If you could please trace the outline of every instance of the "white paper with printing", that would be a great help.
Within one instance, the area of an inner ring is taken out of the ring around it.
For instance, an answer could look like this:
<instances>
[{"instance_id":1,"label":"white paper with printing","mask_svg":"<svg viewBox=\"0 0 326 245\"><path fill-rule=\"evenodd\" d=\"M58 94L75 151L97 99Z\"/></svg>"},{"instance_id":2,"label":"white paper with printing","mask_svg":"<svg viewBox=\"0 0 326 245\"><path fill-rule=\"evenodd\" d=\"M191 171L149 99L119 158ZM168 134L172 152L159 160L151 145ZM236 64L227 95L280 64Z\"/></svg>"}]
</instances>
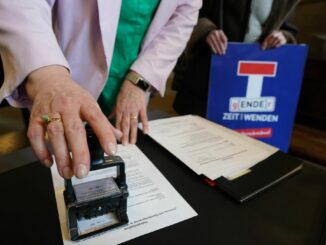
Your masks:
<instances>
[{"instance_id":1,"label":"white paper with printing","mask_svg":"<svg viewBox=\"0 0 326 245\"><path fill-rule=\"evenodd\" d=\"M236 132L197 116L188 115L155 120L149 122L149 136L173 154L196 173L204 175L212 180L214 180L221 176L230 177L244 170L249 168L268 157L277 151L278 149L274 147Z\"/></svg>"},{"instance_id":2,"label":"white paper with printing","mask_svg":"<svg viewBox=\"0 0 326 245\"><path fill-rule=\"evenodd\" d=\"M60 177L54 164L52 168L52 174L63 239L65 245L71 244L90 245L97 245L118 244L140 236L180 222L198 215L150 161L135 145L119 146L118 154L125 160L128 189L129 193L127 211L129 219L129 224L103 233L99 235L81 241L77 243L69 240L66 222L66 210L63 197L64 183L62 178ZM107 216L97 218L96 223L104 225L109 222L115 223L115 217ZM82 230L86 232L92 229L92 225L86 219L79 222Z\"/></svg>"}]
</instances>

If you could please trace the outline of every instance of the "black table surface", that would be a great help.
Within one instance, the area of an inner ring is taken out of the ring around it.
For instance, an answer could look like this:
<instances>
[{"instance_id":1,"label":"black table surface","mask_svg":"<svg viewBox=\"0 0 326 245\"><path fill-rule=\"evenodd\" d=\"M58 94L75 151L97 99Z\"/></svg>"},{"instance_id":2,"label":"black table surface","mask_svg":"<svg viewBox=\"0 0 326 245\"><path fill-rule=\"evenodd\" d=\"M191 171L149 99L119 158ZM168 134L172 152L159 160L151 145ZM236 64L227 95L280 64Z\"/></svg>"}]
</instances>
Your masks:
<instances>
[{"instance_id":1,"label":"black table surface","mask_svg":"<svg viewBox=\"0 0 326 245\"><path fill-rule=\"evenodd\" d=\"M244 245L248 244L279 245L325 245L326 213L326 169L307 162L300 173L289 178L253 199L243 204L238 204L222 192L205 184L203 180L147 136L140 136L137 144L174 187L195 210L199 216L134 239L124 243L132 245L157 244L209 244ZM42 166L36 160L29 148L0 158L0 193L1 197L0 206L0 245L26 244L37 245L58 245L62 244L60 228L50 170ZM29 162L35 163L24 165Z\"/></svg>"}]
</instances>

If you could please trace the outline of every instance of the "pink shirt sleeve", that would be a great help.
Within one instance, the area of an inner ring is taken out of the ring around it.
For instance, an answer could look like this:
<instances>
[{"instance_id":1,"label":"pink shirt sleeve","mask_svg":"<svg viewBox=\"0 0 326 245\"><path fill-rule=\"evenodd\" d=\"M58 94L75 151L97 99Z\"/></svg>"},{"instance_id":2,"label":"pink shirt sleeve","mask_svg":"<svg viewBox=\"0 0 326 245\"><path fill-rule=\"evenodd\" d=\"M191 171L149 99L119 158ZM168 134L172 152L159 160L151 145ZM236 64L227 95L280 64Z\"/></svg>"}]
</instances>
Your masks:
<instances>
[{"instance_id":1,"label":"pink shirt sleeve","mask_svg":"<svg viewBox=\"0 0 326 245\"><path fill-rule=\"evenodd\" d=\"M150 82L160 93L163 96L167 79L174 67L178 59L185 47L187 42L189 39L194 26L197 22L199 10L202 4L202 0L179 0L175 10L171 16L164 16L168 19L158 33L153 32L149 32L145 38L143 46L138 58L132 65L131 70L133 70L140 74ZM161 4L172 4L168 1L162 1L157 12L158 16L160 9L166 7ZM158 25L157 23L163 21L155 16L152 23L153 26ZM150 37L152 33L154 37Z\"/></svg>"},{"instance_id":2,"label":"pink shirt sleeve","mask_svg":"<svg viewBox=\"0 0 326 245\"><path fill-rule=\"evenodd\" d=\"M3 64L5 77L3 85L0 90L0 102L6 98L11 105L18 107L28 106L30 102L25 94L23 83L26 77L33 71L41 67L55 64L64 66L69 68L68 64L58 44L52 28L52 16L51 1L30 0L24 1L0 0L0 53Z\"/></svg>"}]
</instances>

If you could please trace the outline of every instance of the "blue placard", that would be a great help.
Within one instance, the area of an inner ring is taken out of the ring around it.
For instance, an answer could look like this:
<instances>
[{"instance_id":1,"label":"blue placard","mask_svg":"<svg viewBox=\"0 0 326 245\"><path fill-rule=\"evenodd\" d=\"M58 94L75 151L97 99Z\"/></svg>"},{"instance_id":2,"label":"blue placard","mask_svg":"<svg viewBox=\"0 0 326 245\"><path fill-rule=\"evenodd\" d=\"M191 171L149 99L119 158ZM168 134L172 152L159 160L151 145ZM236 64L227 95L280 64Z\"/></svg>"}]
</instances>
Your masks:
<instances>
[{"instance_id":1,"label":"blue placard","mask_svg":"<svg viewBox=\"0 0 326 245\"><path fill-rule=\"evenodd\" d=\"M226 55L221 56L217 55L212 55L209 94L208 99L207 118L210 120L275 146L286 152L288 151L302 80L308 49L307 45L285 45L281 47L264 51L259 44L229 43Z\"/></svg>"}]
</instances>

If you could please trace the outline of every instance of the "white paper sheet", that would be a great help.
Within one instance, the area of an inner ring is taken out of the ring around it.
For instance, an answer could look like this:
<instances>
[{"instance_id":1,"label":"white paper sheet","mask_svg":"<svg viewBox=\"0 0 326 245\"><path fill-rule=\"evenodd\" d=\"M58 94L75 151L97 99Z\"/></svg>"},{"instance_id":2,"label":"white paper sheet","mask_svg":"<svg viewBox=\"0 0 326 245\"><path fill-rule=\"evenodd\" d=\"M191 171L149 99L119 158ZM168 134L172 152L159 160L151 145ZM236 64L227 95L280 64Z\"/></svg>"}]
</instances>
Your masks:
<instances>
[{"instance_id":1,"label":"white paper sheet","mask_svg":"<svg viewBox=\"0 0 326 245\"><path fill-rule=\"evenodd\" d=\"M202 174L214 181L220 176L231 177L239 172L249 168L276 152L278 149L262 142L258 141L216 124L198 116L189 115L155 120L149 122L149 136L150 136L198 174Z\"/></svg>"},{"instance_id":2,"label":"white paper sheet","mask_svg":"<svg viewBox=\"0 0 326 245\"><path fill-rule=\"evenodd\" d=\"M122 157L126 165L126 171L129 194L127 211L129 219L129 224L106 232L98 236L78 242L81 245L89 245L87 244L97 245L118 244L148 233L155 231L190 218L196 216L197 214L150 161L135 145L119 146L118 154ZM63 239L65 245L78 243L69 240L66 223L66 210L63 197L64 183L62 178L60 177L54 164L52 168L52 174ZM99 220L98 222L104 223L108 220ZM82 229L88 230L88 227Z\"/></svg>"}]
</instances>

